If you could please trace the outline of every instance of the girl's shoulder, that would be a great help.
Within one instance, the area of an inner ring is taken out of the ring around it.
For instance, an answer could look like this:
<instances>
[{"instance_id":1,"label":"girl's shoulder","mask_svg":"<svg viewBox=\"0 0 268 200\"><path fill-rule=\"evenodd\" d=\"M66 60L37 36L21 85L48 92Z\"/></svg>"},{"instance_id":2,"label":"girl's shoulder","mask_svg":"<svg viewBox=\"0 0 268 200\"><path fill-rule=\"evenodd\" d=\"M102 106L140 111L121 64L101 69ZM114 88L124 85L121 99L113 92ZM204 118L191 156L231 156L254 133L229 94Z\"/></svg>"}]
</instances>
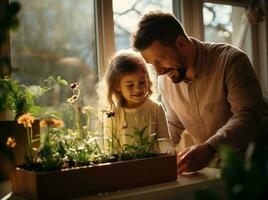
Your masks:
<instances>
[{"instance_id":1,"label":"girl's shoulder","mask_svg":"<svg viewBox=\"0 0 268 200\"><path fill-rule=\"evenodd\" d=\"M146 103L149 105L157 107L161 107L161 103L159 102L157 102L151 99L148 99Z\"/></svg>"},{"instance_id":2,"label":"girl's shoulder","mask_svg":"<svg viewBox=\"0 0 268 200\"><path fill-rule=\"evenodd\" d=\"M159 102L154 101L150 99L147 99L149 100L145 103L148 105L145 105L145 109L146 109L150 108L151 110L155 110L159 112L159 111L163 110L162 104Z\"/></svg>"}]
</instances>

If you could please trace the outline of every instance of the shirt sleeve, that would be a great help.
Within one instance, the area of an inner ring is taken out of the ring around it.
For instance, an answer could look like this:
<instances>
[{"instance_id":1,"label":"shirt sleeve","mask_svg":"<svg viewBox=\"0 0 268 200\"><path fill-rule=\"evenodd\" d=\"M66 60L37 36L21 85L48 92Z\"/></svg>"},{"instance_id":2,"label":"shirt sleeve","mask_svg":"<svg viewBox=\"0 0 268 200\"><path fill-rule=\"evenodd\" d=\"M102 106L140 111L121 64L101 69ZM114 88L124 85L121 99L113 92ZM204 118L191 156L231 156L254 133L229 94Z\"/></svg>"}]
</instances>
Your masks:
<instances>
[{"instance_id":1,"label":"shirt sleeve","mask_svg":"<svg viewBox=\"0 0 268 200\"><path fill-rule=\"evenodd\" d=\"M257 134L257 127L260 114L260 108L262 101L262 95L260 87L250 62L248 58L245 54L241 53L230 61L225 70L225 85L227 92L227 99L231 107L232 116L223 127L218 130L215 135L205 141L217 150L220 144L227 144L231 145L234 149L238 151L243 150L250 141L254 139Z\"/></svg>"},{"instance_id":2,"label":"shirt sleeve","mask_svg":"<svg viewBox=\"0 0 268 200\"><path fill-rule=\"evenodd\" d=\"M157 111L157 124L156 122L157 128L157 138L164 138L167 140L161 141L158 144L160 152L163 153L173 154L176 152L175 148L172 144L171 137L168 128L165 113L163 108L160 104Z\"/></svg>"},{"instance_id":3,"label":"shirt sleeve","mask_svg":"<svg viewBox=\"0 0 268 200\"><path fill-rule=\"evenodd\" d=\"M159 88L161 96L161 100L166 111L166 115L170 136L172 140L173 144L177 144L180 142L182 133L185 129L178 117L172 108L169 104L165 92L164 84L163 81L159 80Z\"/></svg>"}]
</instances>

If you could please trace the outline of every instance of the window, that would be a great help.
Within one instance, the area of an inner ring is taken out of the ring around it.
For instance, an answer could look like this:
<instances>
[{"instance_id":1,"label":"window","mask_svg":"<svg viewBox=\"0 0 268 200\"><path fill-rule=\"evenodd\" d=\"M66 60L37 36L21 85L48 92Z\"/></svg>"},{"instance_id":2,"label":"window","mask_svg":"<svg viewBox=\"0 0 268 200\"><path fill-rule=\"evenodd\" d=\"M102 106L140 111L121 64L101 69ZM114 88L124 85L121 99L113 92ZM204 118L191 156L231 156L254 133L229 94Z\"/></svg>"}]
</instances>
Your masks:
<instances>
[{"instance_id":1,"label":"window","mask_svg":"<svg viewBox=\"0 0 268 200\"><path fill-rule=\"evenodd\" d=\"M115 42L116 50L126 49L129 48L130 44L130 36L132 31L134 31L140 16L149 11L154 10L161 10L171 12L173 11L172 6L172 0L130 0L126 1L118 0L113 0L113 14L114 22L115 38Z\"/></svg>"},{"instance_id":2,"label":"window","mask_svg":"<svg viewBox=\"0 0 268 200\"><path fill-rule=\"evenodd\" d=\"M117 0L113 0L113 13L114 23L115 41L115 45L116 51L123 49L128 49L130 46L130 40L131 32L136 31L136 26L140 17L145 13L149 11L156 10L160 10L168 12L173 12L172 0L135 0L127 1ZM155 71L152 65L148 65L151 66L147 69L150 71L151 80L154 82L154 86L156 91L151 98L157 99L159 98L157 90L157 76Z\"/></svg>"},{"instance_id":3,"label":"window","mask_svg":"<svg viewBox=\"0 0 268 200\"><path fill-rule=\"evenodd\" d=\"M243 7L228 5L212 3L204 3L203 6L204 35L205 41L214 42L219 42L228 43L233 45L245 51L253 63L252 54L252 50L251 41L252 43L251 37L252 38L248 20L246 16L246 9Z\"/></svg>"},{"instance_id":4,"label":"window","mask_svg":"<svg viewBox=\"0 0 268 200\"><path fill-rule=\"evenodd\" d=\"M94 4L93 0L58 1L52 0L41 1L23 0L19 0L22 7L19 15L20 25L19 30L11 35L11 61L16 70L13 71L13 76L21 83L28 85L33 85L40 84L42 81L50 76L60 76L67 80L69 83L79 81L81 85L81 92L83 92L83 101L88 103L93 101L92 96L95 92L94 86L97 79L98 68L96 57ZM53 90L49 95L42 98L44 105L53 106L62 112L67 112L64 107L64 103L71 94L70 89L66 87ZM64 117L70 116L65 113Z\"/></svg>"}]
</instances>

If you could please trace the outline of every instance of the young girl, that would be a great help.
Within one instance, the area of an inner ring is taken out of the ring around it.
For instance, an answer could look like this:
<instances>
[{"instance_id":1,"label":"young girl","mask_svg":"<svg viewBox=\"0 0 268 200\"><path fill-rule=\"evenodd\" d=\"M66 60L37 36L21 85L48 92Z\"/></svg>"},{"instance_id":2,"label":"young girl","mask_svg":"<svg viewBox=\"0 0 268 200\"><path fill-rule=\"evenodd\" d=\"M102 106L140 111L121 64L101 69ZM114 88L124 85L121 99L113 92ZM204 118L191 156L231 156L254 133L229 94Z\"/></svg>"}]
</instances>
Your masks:
<instances>
[{"instance_id":1,"label":"young girl","mask_svg":"<svg viewBox=\"0 0 268 200\"><path fill-rule=\"evenodd\" d=\"M140 130L145 129L145 134L150 137L152 134L156 134L156 138L166 138L166 140L157 143L157 151L163 153L176 153L175 148L171 145L169 132L164 111L161 105L153 101L149 98L152 93L152 84L146 66L146 62L140 54L131 50L124 50L118 52L111 61L104 77L106 86L107 88L106 97L112 111L108 117L105 124L105 135L111 139L113 134L114 143L117 143L117 148L120 143L121 147L125 144L136 144L136 138L130 135L136 130Z\"/></svg>"}]
</instances>

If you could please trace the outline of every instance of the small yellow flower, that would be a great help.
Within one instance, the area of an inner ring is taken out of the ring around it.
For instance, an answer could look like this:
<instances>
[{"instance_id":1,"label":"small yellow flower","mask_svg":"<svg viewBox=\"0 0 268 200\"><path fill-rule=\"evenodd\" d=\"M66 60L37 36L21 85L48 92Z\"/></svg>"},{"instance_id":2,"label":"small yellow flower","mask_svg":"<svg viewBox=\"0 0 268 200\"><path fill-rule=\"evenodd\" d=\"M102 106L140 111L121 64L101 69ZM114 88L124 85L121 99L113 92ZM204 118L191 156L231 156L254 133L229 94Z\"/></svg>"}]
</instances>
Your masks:
<instances>
[{"instance_id":1,"label":"small yellow flower","mask_svg":"<svg viewBox=\"0 0 268 200\"><path fill-rule=\"evenodd\" d=\"M30 114L24 114L18 118L17 123L19 124L23 124L25 128L27 128L25 127L31 128L34 121L34 117Z\"/></svg>"},{"instance_id":2,"label":"small yellow flower","mask_svg":"<svg viewBox=\"0 0 268 200\"><path fill-rule=\"evenodd\" d=\"M47 126L53 126L57 128L61 128L64 127L64 122L62 120L52 119L43 119L40 123L40 127L43 128Z\"/></svg>"},{"instance_id":3,"label":"small yellow flower","mask_svg":"<svg viewBox=\"0 0 268 200\"><path fill-rule=\"evenodd\" d=\"M41 119L40 126L42 128L43 128L47 126L51 126L54 125L54 120L52 119L43 119L42 121Z\"/></svg>"},{"instance_id":4,"label":"small yellow flower","mask_svg":"<svg viewBox=\"0 0 268 200\"><path fill-rule=\"evenodd\" d=\"M74 99L73 101L72 97L71 97L67 99L67 103L73 104L74 103Z\"/></svg>"},{"instance_id":5,"label":"small yellow flower","mask_svg":"<svg viewBox=\"0 0 268 200\"><path fill-rule=\"evenodd\" d=\"M109 110L105 108L101 110L101 113L105 113L109 112Z\"/></svg>"},{"instance_id":6,"label":"small yellow flower","mask_svg":"<svg viewBox=\"0 0 268 200\"><path fill-rule=\"evenodd\" d=\"M84 131L85 130L87 129L87 126L84 126L82 127Z\"/></svg>"},{"instance_id":7,"label":"small yellow flower","mask_svg":"<svg viewBox=\"0 0 268 200\"><path fill-rule=\"evenodd\" d=\"M6 144L8 147L13 148L16 146L15 138L9 137L8 138Z\"/></svg>"},{"instance_id":8,"label":"small yellow flower","mask_svg":"<svg viewBox=\"0 0 268 200\"><path fill-rule=\"evenodd\" d=\"M81 83L77 82L75 83L71 83L70 86L71 89L76 90L79 88L80 84Z\"/></svg>"},{"instance_id":9,"label":"small yellow flower","mask_svg":"<svg viewBox=\"0 0 268 200\"><path fill-rule=\"evenodd\" d=\"M73 95L73 96L67 99L67 102L71 104L72 104L78 99L78 95Z\"/></svg>"},{"instance_id":10,"label":"small yellow flower","mask_svg":"<svg viewBox=\"0 0 268 200\"><path fill-rule=\"evenodd\" d=\"M93 110L93 107L89 106L84 106L83 108L82 106L82 111L81 109L82 113L87 114L85 113L89 112Z\"/></svg>"},{"instance_id":11,"label":"small yellow flower","mask_svg":"<svg viewBox=\"0 0 268 200\"><path fill-rule=\"evenodd\" d=\"M54 119L55 127L58 128L63 128L65 125L63 121L61 120Z\"/></svg>"}]
</instances>

